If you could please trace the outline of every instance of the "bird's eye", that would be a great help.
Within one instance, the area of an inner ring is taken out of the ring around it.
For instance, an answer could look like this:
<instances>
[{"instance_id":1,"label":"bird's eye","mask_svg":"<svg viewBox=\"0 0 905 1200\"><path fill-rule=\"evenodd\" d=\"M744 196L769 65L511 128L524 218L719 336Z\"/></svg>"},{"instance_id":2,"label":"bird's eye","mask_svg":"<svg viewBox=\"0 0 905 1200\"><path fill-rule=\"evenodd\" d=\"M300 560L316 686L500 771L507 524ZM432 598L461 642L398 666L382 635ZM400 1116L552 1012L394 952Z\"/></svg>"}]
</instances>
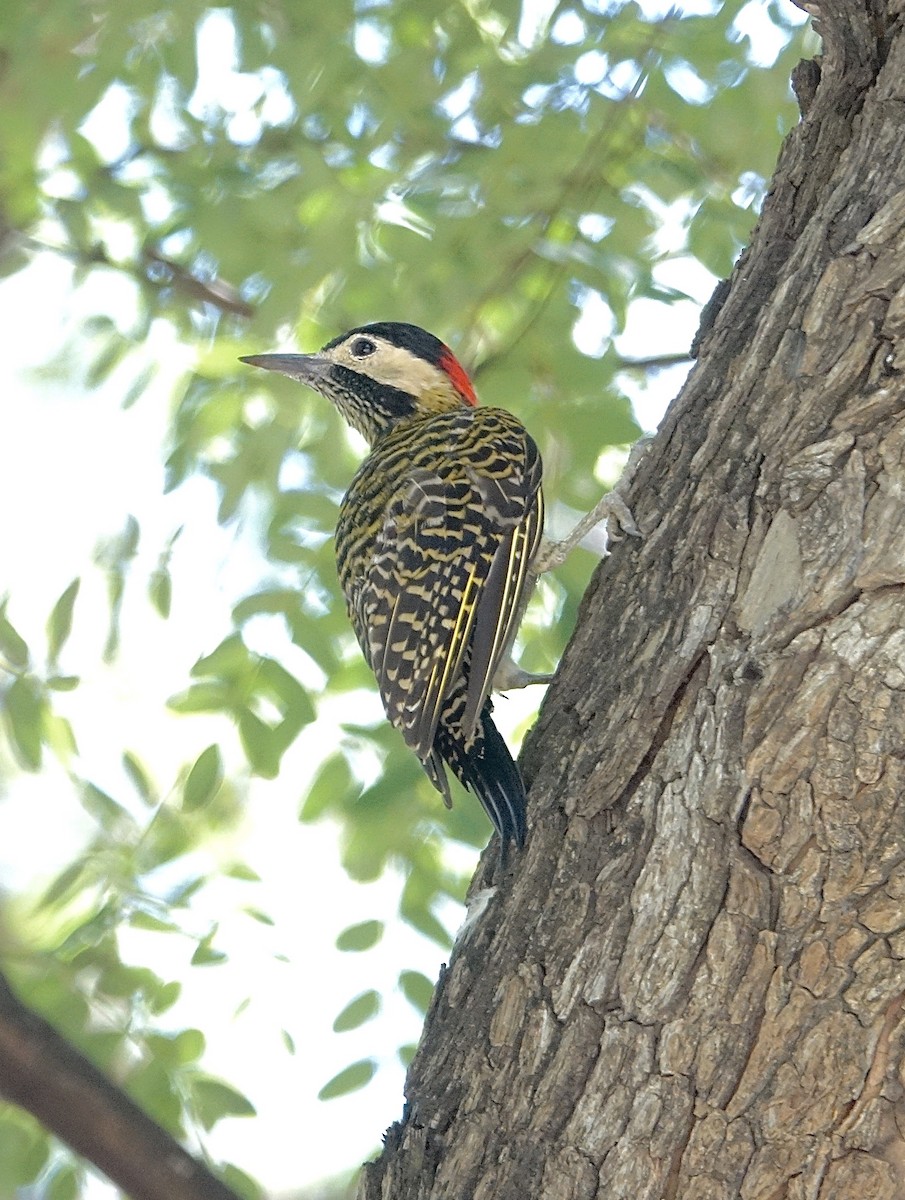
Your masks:
<instances>
[{"instance_id":1,"label":"bird's eye","mask_svg":"<svg viewBox=\"0 0 905 1200\"><path fill-rule=\"evenodd\" d=\"M368 357L376 351L377 347L375 342L365 337L358 337L350 344L350 351L353 356L357 358L361 358Z\"/></svg>"}]
</instances>

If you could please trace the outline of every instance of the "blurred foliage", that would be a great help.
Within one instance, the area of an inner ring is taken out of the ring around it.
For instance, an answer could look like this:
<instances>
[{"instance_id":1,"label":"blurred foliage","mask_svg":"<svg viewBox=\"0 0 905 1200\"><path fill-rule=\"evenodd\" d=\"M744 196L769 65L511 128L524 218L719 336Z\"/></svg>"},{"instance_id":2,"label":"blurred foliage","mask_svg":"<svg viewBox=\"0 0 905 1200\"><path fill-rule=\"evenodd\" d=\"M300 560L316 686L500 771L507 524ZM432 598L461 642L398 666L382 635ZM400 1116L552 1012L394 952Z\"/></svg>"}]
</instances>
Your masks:
<instances>
[{"instance_id":1,"label":"blurred foliage","mask_svg":"<svg viewBox=\"0 0 905 1200\"><path fill-rule=\"evenodd\" d=\"M155 374L140 350L155 321L167 321L197 353L174 398L166 474L171 489L200 473L217 485L223 522L240 516L264 556L261 578L235 601L233 632L213 650L202 646L191 679L174 684L176 712L220 712L236 723L250 771L271 778L302 727L315 720L323 699L373 686L348 629L336 586L330 533L361 448L324 403L292 383L242 368L237 355L282 346L314 348L347 327L374 319L414 320L452 343L475 376L483 401L514 407L540 442L555 520L598 499L600 452L636 438L625 382L637 369L614 348L636 301L669 305L684 294L662 282L665 265L693 259L724 276L751 228L783 133L796 119L787 80L801 50L792 5L728 0L688 11L603 0L361 0L330 5L273 1L226 6L47 2L44 6L6 5L0 23L0 271L11 275L48 248L72 261L77 279L129 279L133 303L93 316L51 369L63 377L79 363L90 386L125 368L124 407L137 402ZM175 999L174 985L122 962L116 934L128 926L186 935L185 908L208 875L188 872L168 889L158 877L239 820L239 784L224 778L220 748L208 744L165 790L127 746L120 749L133 796L116 799L80 776L76 736L55 701L81 684L58 666L78 612L78 579L49 607L46 647L28 647L0 604L0 727L19 770L40 771L50 758L64 766L97 832L35 905L9 905L0 930L0 954L18 989L177 1133L202 1132L248 1102L198 1069L201 1032L160 1033L154 1022ZM405 872L400 916L445 948L451 940L437 909L463 894L464 878L444 863L439 833L479 847L489 831L477 804L461 802L447 815L394 731L347 724L300 801L300 820L339 822L349 874L373 880L391 863ZM0 1195L39 1178L41 1196L77 1195L80 1170L19 1114L4 1112L0 1125ZM591 563L577 554L543 590L523 640L529 669L551 670L560 653ZM106 658L118 654L123 590L142 533L137 519L123 512L122 533L97 555L110 592ZM313 694L275 658L252 651L245 631L261 614L278 618L323 685ZM169 572L175 530L146 586L151 606L166 619L178 581ZM355 1029L381 1012L380 994L366 989L336 1017L337 1031ZM339 936L338 950L362 953L381 941L382 924L364 920ZM368 1083L376 1066L369 1058L353 1064L321 1089L325 1098ZM754 11L777 56L769 66L755 64L745 28ZM399 989L423 1013L432 983L415 971L401 971ZM221 962L213 927L195 935L194 963ZM650 327L650 358L684 352Z\"/></svg>"}]
</instances>

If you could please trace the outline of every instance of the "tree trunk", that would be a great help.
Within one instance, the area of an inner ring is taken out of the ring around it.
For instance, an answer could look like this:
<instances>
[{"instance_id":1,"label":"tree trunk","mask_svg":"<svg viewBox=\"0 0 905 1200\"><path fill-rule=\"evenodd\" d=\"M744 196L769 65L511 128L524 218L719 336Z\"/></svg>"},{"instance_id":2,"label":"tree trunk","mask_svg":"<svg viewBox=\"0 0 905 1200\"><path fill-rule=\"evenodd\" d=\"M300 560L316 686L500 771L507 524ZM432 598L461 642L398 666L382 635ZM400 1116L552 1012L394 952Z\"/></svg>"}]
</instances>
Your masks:
<instances>
[{"instance_id":1,"label":"tree trunk","mask_svg":"<svg viewBox=\"0 0 905 1200\"><path fill-rule=\"evenodd\" d=\"M827 0L820 10L825 58L797 72L804 119L787 140L753 243L740 261L692 375L639 468L630 500L646 539L620 543L592 581L572 640L524 754L533 829L528 846L454 950L408 1078L406 1114L360 1182L360 1200L630 1200L810 1197L825 1200L890 1200L905 1195L905 422L905 13L902 0ZM472 892L487 886L493 866L487 857Z\"/></svg>"}]
</instances>

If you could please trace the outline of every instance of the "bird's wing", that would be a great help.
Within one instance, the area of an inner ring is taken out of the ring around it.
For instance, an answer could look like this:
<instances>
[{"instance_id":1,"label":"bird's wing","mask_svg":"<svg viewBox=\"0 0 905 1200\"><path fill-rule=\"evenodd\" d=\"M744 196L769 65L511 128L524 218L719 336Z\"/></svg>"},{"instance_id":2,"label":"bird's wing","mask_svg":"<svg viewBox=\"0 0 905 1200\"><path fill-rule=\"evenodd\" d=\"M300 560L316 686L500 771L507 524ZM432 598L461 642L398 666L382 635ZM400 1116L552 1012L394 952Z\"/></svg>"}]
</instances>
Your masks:
<instances>
[{"instance_id":1,"label":"bird's wing","mask_svg":"<svg viewBox=\"0 0 905 1200\"><path fill-rule=\"evenodd\" d=\"M367 578L360 592L362 626L367 632L366 654L376 676L388 716L423 761L430 755L442 710L470 655L470 680L463 708L468 720L457 718L466 739L470 739L499 662L512 635L530 567L541 533L540 459L534 443L516 420L500 410L484 409L463 423L455 447L444 446L432 462L423 455L385 509L383 524L375 540Z\"/></svg>"},{"instance_id":2,"label":"bird's wing","mask_svg":"<svg viewBox=\"0 0 905 1200\"><path fill-rule=\"evenodd\" d=\"M516 523L509 526L497 547L479 599L472 637L466 705L460 721L467 737L471 735L492 686L494 676L516 633L523 607L522 600L527 588L530 565L537 551L543 528L543 496L538 485L535 495L535 503ZM487 492L486 481L480 480L481 492ZM500 481L493 480L494 488L500 488Z\"/></svg>"}]
</instances>

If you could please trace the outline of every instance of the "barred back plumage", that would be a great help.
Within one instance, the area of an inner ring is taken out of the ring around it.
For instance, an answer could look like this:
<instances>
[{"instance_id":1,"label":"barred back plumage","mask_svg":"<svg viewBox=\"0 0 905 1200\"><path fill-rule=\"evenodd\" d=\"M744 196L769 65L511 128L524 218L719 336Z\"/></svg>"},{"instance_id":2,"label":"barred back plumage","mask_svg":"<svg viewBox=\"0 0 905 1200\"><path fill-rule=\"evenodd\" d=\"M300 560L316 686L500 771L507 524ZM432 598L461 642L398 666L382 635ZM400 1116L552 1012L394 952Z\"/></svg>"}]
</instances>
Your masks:
<instances>
[{"instance_id":1,"label":"barred back plumage","mask_svg":"<svg viewBox=\"0 0 905 1200\"><path fill-rule=\"evenodd\" d=\"M361 327L328 344L319 356L265 355L246 360L297 377L329 397L373 445L343 499L336 531L336 561L349 615L364 654L375 675L387 713L449 805L450 799L444 764L478 796L500 836L503 853L510 839L522 846L526 833L525 792L519 772L492 721L490 691L495 673L515 633L543 525L540 455L520 421L505 410L478 407L469 379L448 348L418 327L386 323Z\"/></svg>"}]
</instances>

